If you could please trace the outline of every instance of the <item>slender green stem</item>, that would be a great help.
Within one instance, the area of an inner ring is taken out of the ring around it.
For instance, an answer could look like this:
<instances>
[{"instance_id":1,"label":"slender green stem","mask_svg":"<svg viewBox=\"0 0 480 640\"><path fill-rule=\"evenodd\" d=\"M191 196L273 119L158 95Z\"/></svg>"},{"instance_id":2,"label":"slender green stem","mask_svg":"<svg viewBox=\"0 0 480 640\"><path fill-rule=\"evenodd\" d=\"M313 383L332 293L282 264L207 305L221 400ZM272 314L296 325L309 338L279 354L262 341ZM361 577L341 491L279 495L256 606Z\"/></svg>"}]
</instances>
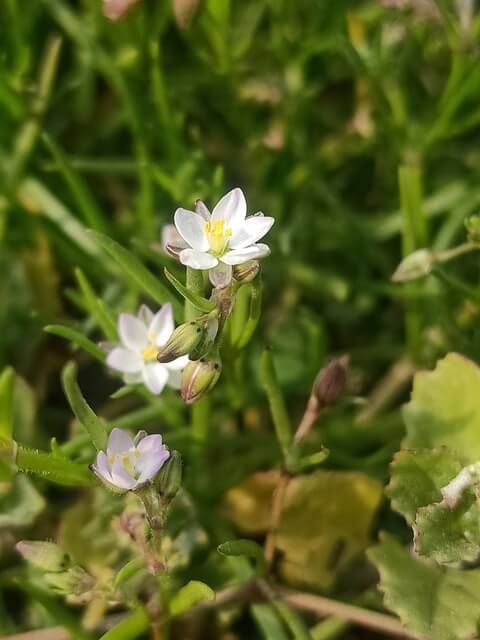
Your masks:
<instances>
[{"instance_id":1,"label":"slender green stem","mask_svg":"<svg viewBox=\"0 0 480 640\"><path fill-rule=\"evenodd\" d=\"M292 441L292 429L289 417L286 408L284 399L277 378L271 353L268 349L262 353L260 366L262 383L268 399L271 413L277 437L285 457L287 455Z\"/></svg>"}]
</instances>

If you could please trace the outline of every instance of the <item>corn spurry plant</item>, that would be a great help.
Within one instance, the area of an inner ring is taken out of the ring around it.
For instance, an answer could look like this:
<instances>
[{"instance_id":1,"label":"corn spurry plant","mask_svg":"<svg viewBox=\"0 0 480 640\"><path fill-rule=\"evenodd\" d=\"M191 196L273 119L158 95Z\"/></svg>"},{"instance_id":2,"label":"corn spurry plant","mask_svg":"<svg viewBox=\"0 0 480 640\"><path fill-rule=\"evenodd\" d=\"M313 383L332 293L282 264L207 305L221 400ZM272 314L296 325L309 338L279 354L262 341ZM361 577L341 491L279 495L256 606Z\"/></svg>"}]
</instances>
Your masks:
<instances>
[{"instance_id":1,"label":"corn spurry plant","mask_svg":"<svg viewBox=\"0 0 480 640\"><path fill-rule=\"evenodd\" d=\"M480 85L478 4L470 0L374 0L325 2L269 0L80 0L6 1L0 4L0 528L0 636L118 640L349 640L359 637L471 640L479 636L480 462L478 247L480 243L479 97Z\"/></svg>"}]
</instances>

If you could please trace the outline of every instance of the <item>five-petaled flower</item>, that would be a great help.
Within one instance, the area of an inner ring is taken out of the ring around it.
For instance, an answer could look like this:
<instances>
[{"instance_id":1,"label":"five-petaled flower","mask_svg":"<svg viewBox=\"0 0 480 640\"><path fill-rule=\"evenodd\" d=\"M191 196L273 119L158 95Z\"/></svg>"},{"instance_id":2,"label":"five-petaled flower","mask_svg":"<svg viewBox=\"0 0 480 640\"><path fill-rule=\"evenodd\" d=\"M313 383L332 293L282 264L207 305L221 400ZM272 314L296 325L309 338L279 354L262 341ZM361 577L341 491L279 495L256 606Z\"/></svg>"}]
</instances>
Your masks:
<instances>
[{"instance_id":1,"label":"five-petaled flower","mask_svg":"<svg viewBox=\"0 0 480 640\"><path fill-rule=\"evenodd\" d=\"M114 347L107 356L107 365L123 373L125 382L129 384L144 383L151 392L157 395L161 393L166 384L178 389L181 383L181 372L188 362L188 357L184 356L168 363L159 363L156 359L160 349L167 343L175 328L171 304L166 304L154 315L148 307L142 305L137 316L125 313L120 314L118 321L118 333L123 346Z\"/></svg>"},{"instance_id":2,"label":"five-petaled flower","mask_svg":"<svg viewBox=\"0 0 480 640\"><path fill-rule=\"evenodd\" d=\"M261 212L246 218L247 208L245 197L241 189L235 188L224 196L217 204L211 213L202 201L197 201L195 212L180 208L176 210L174 217L175 226L187 246L179 251L179 258L181 263L194 269L209 270L210 280L214 286L224 287L231 281L232 265L238 265L250 260L267 256L271 252L267 244L257 243L269 230L274 222L274 218L265 216Z\"/></svg>"},{"instance_id":3,"label":"five-petaled flower","mask_svg":"<svg viewBox=\"0 0 480 640\"><path fill-rule=\"evenodd\" d=\"M133 440L126 431L115 427L110 434L106 452L102 451L98 452L96 462L91 465L91 469L104 484L117 491L128 491L135 490L152 480L170 456L168 449L163 444L161 434L147 435L141 430Z\"/></svg>"}]
</instances>

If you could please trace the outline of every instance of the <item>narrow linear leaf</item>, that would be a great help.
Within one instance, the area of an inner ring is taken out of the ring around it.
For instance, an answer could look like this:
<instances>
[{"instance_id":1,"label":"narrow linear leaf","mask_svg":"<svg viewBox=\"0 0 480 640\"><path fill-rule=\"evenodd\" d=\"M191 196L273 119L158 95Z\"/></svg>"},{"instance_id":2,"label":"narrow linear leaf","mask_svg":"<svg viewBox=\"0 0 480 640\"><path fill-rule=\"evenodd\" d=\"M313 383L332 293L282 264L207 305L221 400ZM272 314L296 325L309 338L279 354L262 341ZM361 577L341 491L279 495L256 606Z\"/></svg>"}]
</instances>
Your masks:
<instances>
[{"instance_id":1,"label":"narrow linear leaf","mask_svg":"<svg viewBox=\"0 0 480 640\"><path fill-rule=\"evenodd\" d=\"M104 352L93 342L81 333L73 328L63 325L47 325L44 329L45 332L64 338L75 344L81 348L99 361L104 362L106 356Z\"/></svg>"},{"instance_id":2,"label":"narrow linear leaf","mask_svg":"<svg viewBox=\"0 0 480 640\"><path fill-rule=\"evenodd\" d=\"M180 318L182 313L182 309L179 301L172 297L171 293L140 261L137 257L114 240L98 232L90 231L90 235L94 237L98 243L117 263L128 282L146 293L160 305L171 302L176 317Z\"/></svg>"},{"instance_id":3,"label":"narrow linear leaf","mask_svg":"<svg viewBox=\"0 0 480 640\"><path fill-rule=\"evenodd\" d=\"M115 577L114 584L115 589L120 586L143 569L145 569L145 562L143 558L134 558L123 566L118 572Z\"/></svg>"},{"instance_id":4,"label":"narrow linear leaf","mask_svg":"<svg viewBox=\"0 0 480 640\"><path fill-rule=\"evenodd\" d=\"M250 294L250 303L248 317L242 334L238 342L237 347L242 350L250 341L257 327L260 318L262 303L262 285L260 281L252 283Z\"/></svg>"},{"instance_id":5,"label":"narrow linear leaf","mask_svg":"<svg viewBox=\"0 0 480 640\"><path fill-rule=\"evenodd\" d=\"M256 561L258 572L263 575L266 566L263 549L259 544L251 540L245 539L231 540L221 544L217 548L218 552L227 556L244 556L252 558Z\"/></svg>"},{"instance_id":6,"label":"narrow linear leaf","mask_svg":"<svg viewBox=\"0 0 480 640\"><path fill-rule=\"evenodd\" d=\"M164 274L167 279L182 296L186 300L199 310L205 313L209 313L215 308L215 304L189 289L178 280L174 275L169 272L167 268L164 268Z\"/></svg>"},{"instance_id":7,"label":"narrow linear leaf","mask_svg":"<svg viewBox=\"0 0 480 640\"><path fill-rule=\"evenodd\" d=\"M215 599L215 592L207 585L200 581L192 580L182 587L170 602L170 612L173 617L187 611L200 602L206 600L211 601Z\"/></svg>"},{"instance_id":8,"label":"narrow linear leaf","mask_svg":"<svg viewBox=\"0 0 480 640\"><path fill-rule=\"evenodd\" d=\"M102 330L107 338L112 341L116 341L118 339L116 326L114 321L110 314L105 307L103 301L97 298L93 289L88 280L81 269L77 268L75 271L75 276L82 292L88 309L97 324Z\"/></svg>"},{"instance_id":9,"label":"narrow linear leaf","mask_svg":"<svg viewBox=\"0 0 480 640\"><path fill-rule=\"evenodd\" d=\"M291 444L292 440L292 430L290 420L286 408L285 403L278 381L272 357L270 350L265 349L261 357L260 368L262 384L268 399L271 413L278 441L285 455L286 455Z\"/></svg>"},{"instance_id":10,"label":"narrow linear leaf","mask_svg":"<svg viewBox=\"0 0 480 640\"><path fill-rule=\"evenodd\" d=\"M13 399L15 372L12 367L6 367L0 375L0 441L4 440L8 441L11 439L13 430Z\"/></svg>"},{"instance_id":11,"label":"narrow linear leaf","mask_svg":"<svg viewBox=\"0 0 480 640\"><path fill-rule=\"evenodd\" d=\"M143 607L139 609L124 619L101 636L100 640L133 640L143 635L149 626L149 619L146 611Z\"/></svg>"},{"instance_id":12,"label":"narrow linear leaf","mask_svg":"<svg viewBox=\"0 0 480 640\"><path fill-rule=\"evenodd\" d=\"M15 461L19 470L28 473L32 473L40 476L54 483L66 486L90 486L94 484L94 479L87 466L76 463L66 458L61 458L55 455L21 446L19 445Z\"/></svg>"},{"instance_id":13,"label":"narrow linear leaf","mask_svg":"<svg viewBox=\"0 0 480 640\"><path fill-rule=\"evenodd\" d=\"M72 410L78 420L87 431L93 443L97 450L105 450L107 443L107 430L102 420L98 418L86 401L83 396L77 382L77 368L75 362L69 362L64 368L62 372L62 382L65 394Z\"/></svg>"}]
</instances>

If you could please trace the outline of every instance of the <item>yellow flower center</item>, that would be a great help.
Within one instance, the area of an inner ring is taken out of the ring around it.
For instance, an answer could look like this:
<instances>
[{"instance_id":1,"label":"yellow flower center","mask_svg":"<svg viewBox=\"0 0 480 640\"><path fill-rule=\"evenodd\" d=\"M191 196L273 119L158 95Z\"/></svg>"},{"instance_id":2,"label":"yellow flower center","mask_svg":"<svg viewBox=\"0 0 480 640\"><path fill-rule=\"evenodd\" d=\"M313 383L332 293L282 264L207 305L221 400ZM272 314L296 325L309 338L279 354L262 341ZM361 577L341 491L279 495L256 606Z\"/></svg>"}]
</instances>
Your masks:
<instances>
[{"instance_id":1,"label":"yellow flower center","mask_svg":"<svg viewBox=\"0 0 480 640\"><path fill-rule=\"evenodd\" d=\"M213 220L215 221L205 222L204 229L207 235L211 252L217 255L222 255L225 251L227 247L229 239L232 235L232 232L231 228L225 228L225 220Z\"/></svg>"},{"instance_id":2,"label":"yellow flower center","mask_svg":"<svg viewBox=\"0 0 480 640\"><path fill-rule=\"evenodd\" d=\"M148 362L149 361L155 361L159 352L158 348L154 345L152 344L148 344L143 350L141 355L143 360Z\"/></svg>"},{"instance_id":3,"label":"yellow flower center","mask_svg":"<svg viewBox=\"0 0 480 640\"><path fill-rule=\"evenodd\" d=\"M135 477L136 472L134 463L132 460L132 455L135 460L139 458L139 451L135 448L134 450L128 453L122 454L110 454L108 457L108 462L111 466L117 460L121 460L123 466L126 470L131 475Z\"/></svg>"}]
</instances>

